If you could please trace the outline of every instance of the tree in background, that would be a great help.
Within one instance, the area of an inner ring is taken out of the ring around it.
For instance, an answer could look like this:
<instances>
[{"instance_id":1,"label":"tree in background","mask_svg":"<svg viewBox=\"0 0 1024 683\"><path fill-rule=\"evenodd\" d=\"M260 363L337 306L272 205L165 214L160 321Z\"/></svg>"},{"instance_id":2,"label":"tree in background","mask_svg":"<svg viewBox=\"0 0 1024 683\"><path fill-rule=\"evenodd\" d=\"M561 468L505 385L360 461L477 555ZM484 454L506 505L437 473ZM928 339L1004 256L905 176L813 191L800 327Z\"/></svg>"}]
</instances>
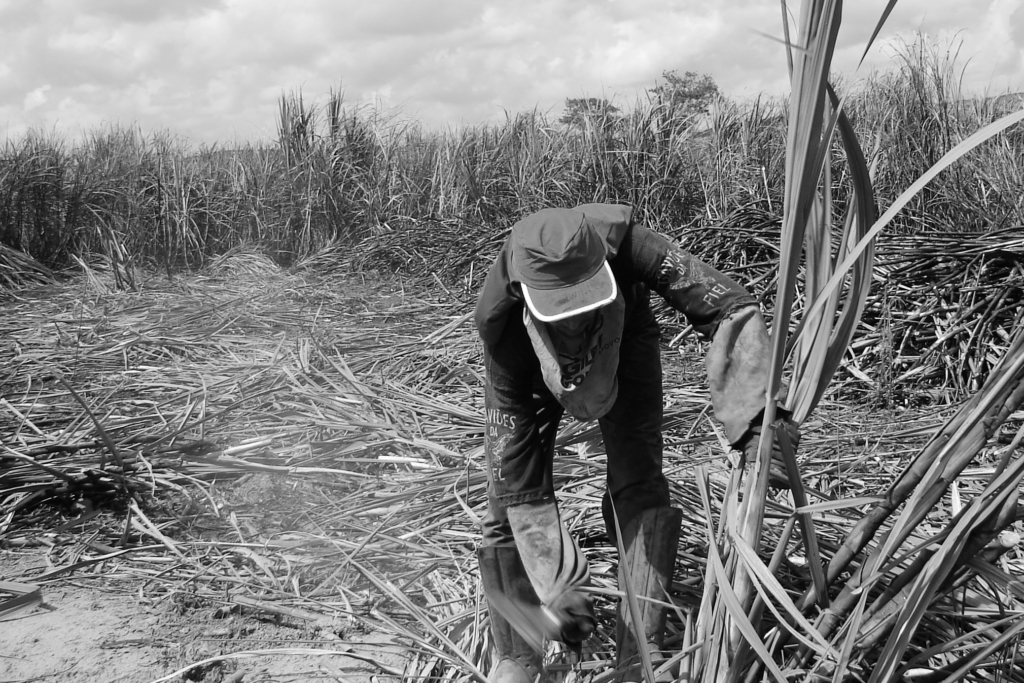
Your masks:
<instances>
[{"instance_id":1,"label":"tree in background","mask_svg":"<svg viewBox=\"0 0 1024 683\"><path fill-rule=\"evenodd\" d=\"M559 122L567 126L585 130L588 124L593 125L602 130L610 129L620 117L620 110L607 99L601 98L589 97L585 98L566 98L565 103L565 108Z\"/></svg>"},{"instance_id":2,"label":"tree in background","mask_svg":"<svg viewBox=\"0 0 1024 683\"><path fill-rule=\"evenodd\" d=\"M672 115L702 115L707 113L713 100L721 95L719 88L710 75L688 71L680 76L675 70L663 71L662 76L665 82L657 85L649 90L654 101L662 106Z\"/></svg>"}]
</instances>

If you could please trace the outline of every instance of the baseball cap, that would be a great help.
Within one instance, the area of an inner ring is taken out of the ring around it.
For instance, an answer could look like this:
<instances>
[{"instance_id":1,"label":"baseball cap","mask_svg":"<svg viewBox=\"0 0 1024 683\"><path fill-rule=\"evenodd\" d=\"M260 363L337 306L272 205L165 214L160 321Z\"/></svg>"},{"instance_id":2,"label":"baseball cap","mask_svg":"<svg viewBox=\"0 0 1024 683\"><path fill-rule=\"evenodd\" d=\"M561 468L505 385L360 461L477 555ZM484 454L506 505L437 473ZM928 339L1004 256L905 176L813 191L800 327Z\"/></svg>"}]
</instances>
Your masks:
<instances>
[{"instance_id":1,"label":"baseball cap","mask_svg":"<svg viewBox=\"0 0 1024 683\"><path fill-rule=\"evenodd\" d=\"M617 296L616 283L606 258L607 250L605 242L588 222L584 214L574 210L553 208L542 210L524 218L513 226L511 236L511 268L513 279L520 282L527 305L534 316L544 322L552 322L595 309L612 302Z\"/></svg>"}]
</instances>

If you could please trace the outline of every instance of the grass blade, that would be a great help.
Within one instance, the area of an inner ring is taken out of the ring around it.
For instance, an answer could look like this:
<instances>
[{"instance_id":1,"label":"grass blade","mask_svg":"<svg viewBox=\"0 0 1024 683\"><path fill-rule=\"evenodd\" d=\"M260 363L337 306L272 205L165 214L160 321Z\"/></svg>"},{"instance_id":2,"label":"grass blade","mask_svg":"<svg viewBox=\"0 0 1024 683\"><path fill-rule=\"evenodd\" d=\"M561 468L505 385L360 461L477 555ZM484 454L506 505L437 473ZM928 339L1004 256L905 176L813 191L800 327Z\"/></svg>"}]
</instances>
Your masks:
<instances>
[{"instance_id":1,"label":"grass blade","mask_svg":"<svg viewBox=\"0 0 1024 683\"><path fill-rule=\"evenodd\" d=\"M625 560L627 556L623 543L623 536L616 509L612 503L613 516L616 532L616 542L619 560L619 568L624 580L625 585L620 587L625 593L636 640L638 645L637 649L640 657L645 678L648 683L655 683L656 679L650 654L647 647L647 636L644 627L637 597L632 581L628 564Z\"/></svg>"}]
</instances>

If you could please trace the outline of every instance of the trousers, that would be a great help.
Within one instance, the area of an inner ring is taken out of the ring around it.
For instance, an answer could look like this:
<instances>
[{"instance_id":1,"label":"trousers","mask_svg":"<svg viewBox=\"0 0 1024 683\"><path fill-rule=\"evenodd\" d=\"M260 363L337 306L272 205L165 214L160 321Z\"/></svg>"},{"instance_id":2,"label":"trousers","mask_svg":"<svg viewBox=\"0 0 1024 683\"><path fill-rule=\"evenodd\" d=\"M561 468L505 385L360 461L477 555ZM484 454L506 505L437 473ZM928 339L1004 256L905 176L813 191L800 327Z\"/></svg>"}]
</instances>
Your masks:
<instances>
[{"instance_id":1,"label":"trousers","mask_svg":"<svg viewBox=\"0 0 1024 683\"><path fill-rule=\"evenodd\" d=\"M555 437L564 410L544 384L537 369L534 377L524 377L523 348L532 353L526 333L507 329L508 343L485 351L485 397L489 424L498 420L505 428L487 433L485 450L488 478L488 511L483 522L483 546L515 546L507 515L507 506L554 498L552 475ZM659 327L648 307L644 306L624 329L617 374L619 386L617 399L608 413L598 420L607 456L606 487L602 502L602 514L610 538L615 532L612 502L622 527L646 509L669 506L668 483L663 473L663 393Z\"/></svg>"}]
</instances>

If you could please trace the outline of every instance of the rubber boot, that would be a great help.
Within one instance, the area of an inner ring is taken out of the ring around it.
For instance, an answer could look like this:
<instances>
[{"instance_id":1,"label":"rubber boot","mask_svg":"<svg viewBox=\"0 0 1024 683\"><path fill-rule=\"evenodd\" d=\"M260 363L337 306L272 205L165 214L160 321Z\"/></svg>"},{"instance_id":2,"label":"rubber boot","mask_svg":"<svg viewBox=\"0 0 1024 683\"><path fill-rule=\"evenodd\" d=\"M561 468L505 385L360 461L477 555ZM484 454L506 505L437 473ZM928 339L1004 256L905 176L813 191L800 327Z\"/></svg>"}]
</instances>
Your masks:
<instances>
[{"instance_id":1,"label":"rubber boot","mask_svg":"<svg viewBox=\"0 0 1024 683\"><path fill-rule=\"evenodd\" d=\"M636 595L667 602L676 556L683 511L666 506L644 510L626 524L622 532L625 557L620 557L619 586L625 592L625 583L621 566L628 567L632 587ZM661 653L667 616L665 608L644 600L638 600L641 620L646 637L644 645L656 661L667 658ZM617 668L631 667L639 663L638 644L626 600L622 599L619 606L616 626Z\"/></svg>"},{"instance_id":2,"label":"rubber boot","mask_svg":"<svg viewBox=\"0 0 1024 683\"><path fill-rule=\"evenodd\" d=\"M543 669L543 655L534 650L526 641L493 606L489 604L491 631L496 653L495 663L488 677L488 683L535 683ZM517 548L512 546L486 546L478 549L478 559L485 596L503 594L518 602L540 606L540 602L528 578Z\"/></svg>"}]
</instances>

